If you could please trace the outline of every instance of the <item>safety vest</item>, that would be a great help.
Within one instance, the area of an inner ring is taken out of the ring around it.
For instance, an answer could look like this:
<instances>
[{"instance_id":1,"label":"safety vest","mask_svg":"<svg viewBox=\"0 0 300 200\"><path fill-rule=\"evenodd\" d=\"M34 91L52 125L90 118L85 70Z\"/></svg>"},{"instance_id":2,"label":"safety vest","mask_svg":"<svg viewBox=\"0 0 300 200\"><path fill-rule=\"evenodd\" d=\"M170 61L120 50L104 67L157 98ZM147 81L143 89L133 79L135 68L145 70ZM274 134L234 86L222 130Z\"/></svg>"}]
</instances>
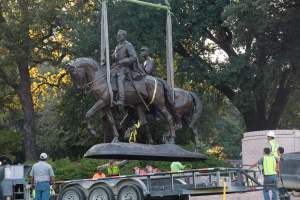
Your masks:
<instances>
[{"instance_id":1,"label":"safety vest","mask_svg":"<svg viewBox=\"0 0 300 200\"><path fill-rule=\"evenodd\" d=\"M271 155L277 157L278 157L278 152L277 152L279 145L275 139L269 141L271 146Z\"/></svg>"},{"instance_id":2,"label":"safety vest","mask_svg":"<svg viewBox=\"0 0 300 200\"><path fill-rule=\"evenodd\" d=\"M183 166L180 162L172 162L170 166L172 172L177 172L183 170L185 168L184 164Z\"/></svg>"},{"instance_id":3,"label":"safety vest","mask_svg":"<svg viewBox=\"0 0 300 200\"><path fill-rule=\"evenodd\" d=\"M93 177L91 178L94 180L96 180L102 178L106 178L105 174L103 173L97 173L99 172L95 173Z\"/></svg>"},{"instance_id":4,"label":"safety vest","mask_svg":"<svg viewBox=\"0 0 300 200\"><path fill-rule=\"evenodd\" d=\"M263 171L264 175L276 175L276 160L274 156L268 155L270 156L264 156L263 159Z\"/></svg>"},{"instance_id":5,"label":"safety vest","mask_svg":"<svg viewBox=\"0 0 300 200\"><path fill-rule=\"evenodd\" d=\"M120 174L120 170L118 166L108 166L107 171L108 176L119 176Z\"/></svg>"}]
</instances>

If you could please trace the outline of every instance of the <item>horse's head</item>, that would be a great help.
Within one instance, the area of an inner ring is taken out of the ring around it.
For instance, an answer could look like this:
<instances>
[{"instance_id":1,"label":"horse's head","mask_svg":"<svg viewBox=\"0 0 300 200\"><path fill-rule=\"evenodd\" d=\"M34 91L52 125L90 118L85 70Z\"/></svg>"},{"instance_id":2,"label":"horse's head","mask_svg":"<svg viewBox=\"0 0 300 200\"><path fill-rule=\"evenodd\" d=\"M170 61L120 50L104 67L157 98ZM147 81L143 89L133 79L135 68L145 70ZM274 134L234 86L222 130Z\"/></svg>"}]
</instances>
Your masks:
<instances>
[{"instance_id":1,"label":"horse's head","mask_svg":"<svg viewBox=\"0 0 300 200\"><path fill-rule=\"evenodd\" d=\"M77 89L82 89L84 88L87 81L86 78L86 72L84 67L82 67L82 66L79 59L73 59L75 60L71 60L67 65L68 72L69 72L73 83Z\"/></svg>"},{"instance_id":2,"label":"horse's head","mask_svg":"<svg viewBox=\"0 0 300 200\"><path fill-rule=\"evenodd\" d=\"M94 59L85 57L81 57L70 61L67 65L68 66L68 70L71 76L73 82L78 89L82 89L83 88L89 83L93 81L94 81L95 75L95 74L98 70L100 68L99 65Z\"/></svg>"}]
</instances>

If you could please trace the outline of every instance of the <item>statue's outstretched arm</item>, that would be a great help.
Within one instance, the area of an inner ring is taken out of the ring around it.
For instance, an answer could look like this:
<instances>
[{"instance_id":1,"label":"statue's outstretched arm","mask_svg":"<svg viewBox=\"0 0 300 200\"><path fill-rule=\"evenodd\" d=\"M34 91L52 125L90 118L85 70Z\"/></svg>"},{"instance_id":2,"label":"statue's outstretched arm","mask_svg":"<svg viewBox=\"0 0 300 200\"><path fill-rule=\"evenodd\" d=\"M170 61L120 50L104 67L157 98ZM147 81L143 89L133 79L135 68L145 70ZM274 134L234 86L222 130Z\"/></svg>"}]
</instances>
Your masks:
<instances>
[{"instance_id":1,"label":"statue's outstretched arm","mask_svg":"<svg viewBox=\"0 0 300 200\"><path fill-rule=\"evenodd\" d=\"M120 168L124 167L128 162L128 160L124 160L122 161L117 163L119 167Z\"/></svg>"}]
</instances>

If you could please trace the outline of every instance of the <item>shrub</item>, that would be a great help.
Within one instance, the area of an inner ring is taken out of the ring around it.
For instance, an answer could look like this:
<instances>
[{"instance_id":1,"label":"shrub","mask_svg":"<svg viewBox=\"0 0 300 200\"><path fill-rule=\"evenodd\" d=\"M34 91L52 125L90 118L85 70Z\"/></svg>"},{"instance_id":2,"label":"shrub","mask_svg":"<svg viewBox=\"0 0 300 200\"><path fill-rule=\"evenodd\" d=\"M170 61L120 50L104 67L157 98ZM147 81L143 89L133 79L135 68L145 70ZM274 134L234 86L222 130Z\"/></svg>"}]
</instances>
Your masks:
<instances>
[{"instance_id":1,"label":"shrub","mask_svg":"<svg viewBox=\"0 0 300 200\"><path fill-rule=\"evenodd\" d=\"M22 136L20 133L12 131L6 130L0 130L0 154L8 156L11 160L15 160L16 159L16 155L20 155L23 146L22 143Z\"/></svg>"},{"instance_id":2,"label":"shrub","mask_svg":"<svg viewBox=\"0 0 300 200\"><path fill-rule=\"evenodd\" d=\"M60 159L61 160L50 161L50 163L53 167L57 180L67 180L82 179L91 178L96 171L97 166L104 164L108 162L107 160L99 160L85 159L77 160L73 161L68 158ZM129 161L121 170L121 174L126 175L132 174L132 169L136 166L144 168L148 164L152 165L158 168L162 171L170 171L170 166L171 162L161 161ZM230 166L222 160L212 157L208 157L208 159L204 161L192 162L184 162L182 163L188 167L186 168L194 168L192 169L211 167L226 167Z\"/></svg>"}]
</instances>

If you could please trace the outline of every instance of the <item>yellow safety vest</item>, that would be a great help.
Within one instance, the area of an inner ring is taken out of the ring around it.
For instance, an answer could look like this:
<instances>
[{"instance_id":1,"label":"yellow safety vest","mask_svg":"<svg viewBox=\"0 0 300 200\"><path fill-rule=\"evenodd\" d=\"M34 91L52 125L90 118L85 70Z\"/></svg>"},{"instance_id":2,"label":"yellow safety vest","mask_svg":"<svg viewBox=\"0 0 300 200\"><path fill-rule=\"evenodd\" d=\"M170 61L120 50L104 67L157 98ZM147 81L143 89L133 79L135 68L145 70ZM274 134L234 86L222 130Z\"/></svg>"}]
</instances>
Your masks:
<instances>
[{"instance_id":1,"label":"yellow safety vest","mask_svg":"<svg viewBox=\"0 0 300 200\"><path fill-rule=\"evenodd\" d=\"M271 146L271 155L277 157L278 157L278 152L277 152L279 145L275 139L269 141Z\"/></svg>"},{"instance_id":2,"label":"yellow safety vest","mask_svg":"<svg viewBox=\"0 0 300 200\"><path fill-rule=\"evenodd\" d=\"M108 174L107 172L108 176L119 176L120 174L120 170L118 166L110 166L107 168Z\"/></svg>"},{"instance_id":3,"label":"yellow safety vest","mask_svg":"<svg viewBox=\"0 0 300 200\"><path fill-rule=\"evenodd\" d=\"M271 156L264 156L263 159L263 171L264 175L276 175L276 161L275 157L270 155Z\"/></svg>"}]
</instances>

